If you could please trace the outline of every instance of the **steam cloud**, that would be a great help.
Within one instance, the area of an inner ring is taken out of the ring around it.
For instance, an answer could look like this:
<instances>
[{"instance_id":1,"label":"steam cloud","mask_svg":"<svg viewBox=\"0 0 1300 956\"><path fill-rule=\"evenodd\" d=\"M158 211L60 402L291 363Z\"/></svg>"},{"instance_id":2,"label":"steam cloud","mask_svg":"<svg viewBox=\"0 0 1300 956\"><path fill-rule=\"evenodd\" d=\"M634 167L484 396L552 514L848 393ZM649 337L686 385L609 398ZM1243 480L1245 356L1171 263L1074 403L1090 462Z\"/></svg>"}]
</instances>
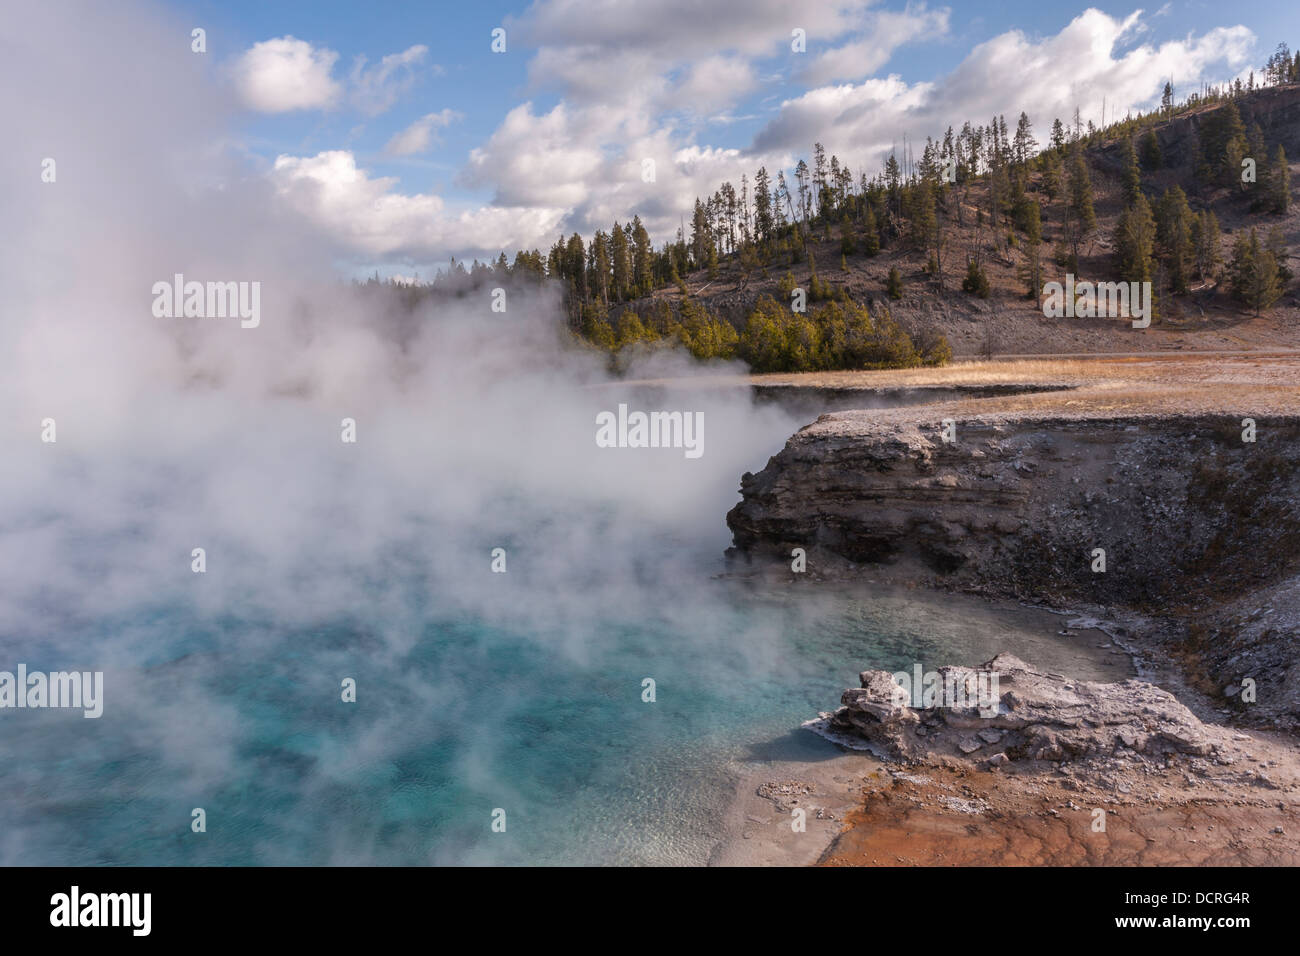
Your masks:
<instances>
[{"instance_id":1,"label":"steam cloud","mask_svg":"<svg viewBox=\"0 0 1300 956\"><path fill-rule=\"evenodd\" d=\"M304 641L347 675L358 657L394 676L384 716L318 755L304 790L319 793L348 770L407 746L410 709L455 711L467 698L453 675L435 684L402 669L432 608L518 630L550 653L585 661L599 654L609 618L665 617L702 652L765 667L773 635L736 636L712 629L704 584L729 539L723 519L744 470L757 470L799 423L774 408L755 410L742 390L710 393L678 384L657 393L658 407L704 412L707 451L694 461L677 450L598 449L595 414L624 402L646 409L645 395L608 379L601 359L563 346L557 304L547 292L508 288L508 313L492 313L488 289L407 317L339 281L332 265L346 255L277 203L261 169L229 131L236 102L213 57L189 52L189 25L152 6L36 5L0 24L6 145L0 152L0 208L6 209L0 278L6 293L0 332L0 643L9 662L105 670L105 724L129 741L86 735L75 758L88 769L115 753L139 751L185 795L200 799L247 757L247 715L212 681L203 656L175 651L178 627L208 636L209 654L267 666L301 691L336 700L339 674L293 665ZM198 281L260 281L262 324L244 330L236 319L155 318L149 289L177 272ZM45 736L67 746L61 715L42 714L29 725L33 739L0 743L8 768L0 804L27 807L40 774L20 761ZM34 810L0 840L0 862L28 862L53 825ZM509 789L489 776L493 717L479 714L484 731L458 759L467 781ZM688 363L660 356L632 375L688 376ZM330 635L342 620L366 635L359 649ZM508 573L489 572L493 547L507 548ZM350 860L366 853L354 833L336 849ZM357 420L357 444L340 442L340 419ZM194 547L207 549L207 574L189 570ZM57 422L57 443L40 442L40 422ZM45 157L57 161L57 182L40 181Z\"/></svg>"}]
</instances>

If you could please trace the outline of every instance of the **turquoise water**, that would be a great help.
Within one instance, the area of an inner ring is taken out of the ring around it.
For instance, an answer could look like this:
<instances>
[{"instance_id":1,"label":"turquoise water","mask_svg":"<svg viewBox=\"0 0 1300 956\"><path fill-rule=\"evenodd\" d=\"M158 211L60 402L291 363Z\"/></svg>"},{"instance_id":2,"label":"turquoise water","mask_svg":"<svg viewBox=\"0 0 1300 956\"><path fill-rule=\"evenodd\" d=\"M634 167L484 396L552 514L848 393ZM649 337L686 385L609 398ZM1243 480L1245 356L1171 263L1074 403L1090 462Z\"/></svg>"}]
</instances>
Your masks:
<instances>
[{"instance_id":1,"label":"turquoise water","mask_svg":"<svg viewBox=\"0 0 1300 956\"><path fill-rule=\"evenodd\" d=\"M385 597L389 617L410 626L404 642L372 623L380 608L363 608L357 618L301 630L231 613L211 621L165 606L73 635L92 660L107 660L105 717L87 721L77 712L8 711L0 751L8 771L0 780L5 864L699 864L716 844L737 761L801 753L799 722L833 706L861 668L977 662L1004 648L1037 655L1055 646L1041 623L1009 621L977 603L951 598L882 595L856 598L800 587L760 596L741 583L699 576L706 566L688 566L677 589L657 576L654 593L622 614L591 596L599 611L576 641L568 624L551 633L463 613L438 614L439 598L412 584L400 611ZM130 652L93 653L96 633L128 634ZM40 640L21 648L30 669L57 666ZM357 680L358 702L342 703L339 682L347 675ZM206 810L207 833L190 832L191 809ZM656 680L656 702L642 702L642 679ZM506 832L490 829L495 808L506 810ZM143 666L113 666L113 657L147 661Z\"/></svg>"},{"instance_id":2,"label":"turquoise water","mask_svg":"<svg viewBox=\"0 0 1300 956\"><path fill-rule=\"evenodd\" d=\"M1005 649L1087 679L1090 655L1061 645L1058 621L994 611L977 601L921 593L842 592L805 580L758 590L721 576L737 477L777 452L799 422L737 390L684 400L662 395L652 407L705 409L709 452L691 461L675 449L615 452L592 443L594 412L623 400L622 392L491 381L462 396L455 373L471 350L448 349L450 366L418 380L441 392L376 407L356 448L338 442L336 414L308 405L189 392L147 404L128 430L101 425L57 446L15 445L14 468L0 471L0 669L103 671L104 716L88 721L78 711L0 710L0 863L55 865L702 864L717 846L738 775L757 761L823 759L835 749L798 726L837 702L862 669L977 664ZM509 552L508 572L492 573L488 555L498 546ZM206 547L205 573L192 572L191 547ZM340 699L344 679L356 680L356 703ZM206 833L190 829L194 809L205 811ZM656 682L655 702L641 700L645 678ZM505 810L506 832L492 831L495 809Z\"/></svg>"}]
</instances>

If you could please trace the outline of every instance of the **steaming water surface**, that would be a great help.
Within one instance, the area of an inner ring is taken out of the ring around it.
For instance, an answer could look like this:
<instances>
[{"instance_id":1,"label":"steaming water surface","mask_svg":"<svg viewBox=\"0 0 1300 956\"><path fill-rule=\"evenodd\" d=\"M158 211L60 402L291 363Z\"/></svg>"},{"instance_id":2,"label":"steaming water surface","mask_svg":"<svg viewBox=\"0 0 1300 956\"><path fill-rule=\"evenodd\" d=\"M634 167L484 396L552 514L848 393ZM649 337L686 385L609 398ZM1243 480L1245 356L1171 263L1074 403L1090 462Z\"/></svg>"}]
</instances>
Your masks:
<instances>
[{"instance_id":1,"label":"steaming water surface","mask_svg":"<svg viewBox=\"0 0 1300 956\"><path fill-rule=\"evenodd\" d=\"M426 318L418 375L398 380L382 338L340 396L261 385L180 388L139 399L124 420L75 406L64 416L58 445L16 440L0 518L0 640L10 669L104 671L104 714L96 720L70 710L6 710L0 735L0 862L8 864L703 864L715 847L740 763L815 748L798 724L835 704L862 668L977 664L1004 649L1083 678L1104 676L1091 655L1050 636L1060 624L951 597L835 592L820 584L758 588L720 576L739 475L761 466L807 418L736 388L709 393L678 389L578 388L565 379L565 355L532 366L475 315ZM704 455L693 461L678 449L599 448L593 439L596 414L619 403L703 414ZM358 410L359 442L339 441L340 410ZM194 545L207 549L202 574L190 562ZM494 574L490 555L503 548L507 571ZM494 810L505 810L506 832L492 832ZM206 833L191 830L195 809L205 811ZM356 681L356 702L341 699L347 678ZM540 309L533 335L550 343ZM336 382L340 373L327 365L314 376ZM644 680L654 680L655 701L643 701Z\"/></svg>"},{"instance_id":2,"label":"steaming water surface","mask_svg":"<svg viewBox=\"0 0 1300 956\"><path fill-rule=\"evenodd\" d=\"M410 648L396 654L384 646L382 622L345 621L301 632L231 613L214 626L178 607L158 608L108 623L98 631L128 632L149 663L123 686L109 670L105 717L92 721L70 712L9 712L10 726L22 719L24 732L1 735L0 803L5 810L4 863L153 864L703 863L720 836L719 820L733 789L730 768L753 748L777 746L818 709L829 709L860 668L975 663L1004 649L1085 676L1105 676L1086 652L1061 644L1038 617L996 611L966 599L814 594L808 587L766 598L725 579L683 587L693 606L673 606L674 593L655 594L663 614L606 615L581 648L467 615L438 613L439 597L412 580L397 617L422 619ZM59 664L37 640L23 649L30 667ZM159 723L159 713L185 726L183 754ZM358 703L340 701L341 676L357 678ZM205 808L207 833L190 832L192 808ZM489 829L494 808L506 809L506 833ZM642 702L642 680L656 680L656 702ZM706 570L703 562L682 567L683 575Z\"/></svg>"},{"instance_id":3,"label":"steaming water surface","mask_svg":"<svg viewBox=\"0 0 1300 956\"><path fill-rule=\"evenodd\" d=\"M742 389L692 390L689 375L652 393L608 380L598 360L558 349L548 308L523 309L515 327L487 323L469 305L413 316L413 336L399 340L369 322L368 302L349 302L353 311L312 331L309 348L236 338L237 353L200 353L213 371L169 383L131 378L116 365L95 393L59 407L59 442L40 443L15 419L10 471L0 474L0 641L7 669L103 671L103 717L86 720L78 710L6 710L0 735L0 862L38 864L563 864L704 863L717 843L738 766L755 754L805 753L799 723L834 705L862 668L976 664L1005 649L1087 679L1093 663L1046 638L1053 626L954 598L831 592L819 584L760 590L720 576L739 475L759 468L808 417ZM604 448L594 440L597 415L620 404L702 415L703 454L691 459L679 448ZM682 373L681 359L651 357L643 379ZM341 441L342 416L356 416L358 442ZM341 700L344 680L356 680L356 702ZM490 569L497 547L507 556L504 574ZM506 832L492 832L495 809L505 810ZM202 574L190 560L196 545L207 554ZM196 808L206 815L206 833L191 830ZM269 319L256 334L290 334ZM645 679L655 681L655 701L642 700Z\"/></svg>"}]
</instances>

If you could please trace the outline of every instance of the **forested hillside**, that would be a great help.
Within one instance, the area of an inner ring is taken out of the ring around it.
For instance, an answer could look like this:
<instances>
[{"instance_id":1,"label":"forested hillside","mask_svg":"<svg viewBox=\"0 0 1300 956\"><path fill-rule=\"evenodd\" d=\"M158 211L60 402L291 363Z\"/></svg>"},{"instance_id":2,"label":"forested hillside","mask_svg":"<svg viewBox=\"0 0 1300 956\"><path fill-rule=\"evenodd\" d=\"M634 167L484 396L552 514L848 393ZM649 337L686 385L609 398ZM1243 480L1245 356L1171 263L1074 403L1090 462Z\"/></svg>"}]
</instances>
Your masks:
<instances>
[{"instance_id":1,"label":"forested hillside","mask_svg":"<svg viewBox=\"0 0 1300 956\"><path fill-rule=\"evenodd\" d=\"M426 290L462 291L506 276L562 283L570 328L582 341L615 354L638 343L678 344L700 358L741 358L757 372L943 364L958 352L1033 352L1052 337L1040 307L1044 283L1071 275L1084 280L1150 282L1155 300L1153 329L1187 331L1223 329L1279 306L1292 278L1288 252L1297 240L1288 156L1300 152L1300 57L1281 45L1260 74L1226 87L1202 88L1179 100L1169 84L1158 109L1098 126L1054 117L1041 133L1026 113L948 128L942 139L902 145L878 171L853 170L818 144L791 171L759 169L696 200L690 223L657 249L637 214L589 237L560 238L545 255L538 249L441 273ZM1102 319L1106 334L1119 334L1128 323Z\"/></svg>"}]
</instances>

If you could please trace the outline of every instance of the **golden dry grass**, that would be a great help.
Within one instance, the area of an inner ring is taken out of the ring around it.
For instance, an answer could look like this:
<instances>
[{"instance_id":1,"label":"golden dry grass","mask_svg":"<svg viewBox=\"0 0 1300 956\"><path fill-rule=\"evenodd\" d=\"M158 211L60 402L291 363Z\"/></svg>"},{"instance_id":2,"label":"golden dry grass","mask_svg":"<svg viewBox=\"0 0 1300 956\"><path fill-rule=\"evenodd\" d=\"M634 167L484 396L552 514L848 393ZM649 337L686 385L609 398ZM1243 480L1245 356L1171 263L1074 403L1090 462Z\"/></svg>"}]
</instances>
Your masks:
<instances>
[{"instance_id":1,"label":"golden dry grass","mask_svg":"<svg viewBox=\"0 0 1300 956\"><path fill-rule=\"evenodd\" d=\"M750 375L721 375L691 380L691 385L710 386L784 385L803 388L874 389L1000 385L1070 385L1070 390L957 400L945 405L964 414L999 412L1059 413L1070 415L1126 414L1210 414L1236 412L1259 415L1300 414L1300 353L1251 353L1168 353L1128 356L1005 359L960 361L941 368Z\"/></svg>"}]
</instances>

